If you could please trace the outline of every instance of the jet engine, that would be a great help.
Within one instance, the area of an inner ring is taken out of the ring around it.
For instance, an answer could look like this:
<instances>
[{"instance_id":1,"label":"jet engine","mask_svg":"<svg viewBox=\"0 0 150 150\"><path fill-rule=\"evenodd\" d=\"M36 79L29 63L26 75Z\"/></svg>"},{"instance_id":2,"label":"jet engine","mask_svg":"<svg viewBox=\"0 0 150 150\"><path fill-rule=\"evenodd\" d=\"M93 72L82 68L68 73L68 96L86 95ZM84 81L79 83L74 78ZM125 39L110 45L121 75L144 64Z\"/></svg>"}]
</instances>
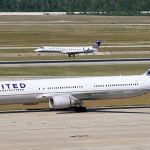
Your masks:
<instances>
[{"instance_id":1,"label":"jet engine","mask_svg":"<svg viewBox=\"0 0 150 150\"><path fill-rule=\"evenodd\" d=\"M72 100L70 97L66 96L55 96L49 99L49 104L50 108L57 109L61 109L68 108L72 105L80 104L79 103L79 102L75 100Z\"/></svg>"}]
</instances>

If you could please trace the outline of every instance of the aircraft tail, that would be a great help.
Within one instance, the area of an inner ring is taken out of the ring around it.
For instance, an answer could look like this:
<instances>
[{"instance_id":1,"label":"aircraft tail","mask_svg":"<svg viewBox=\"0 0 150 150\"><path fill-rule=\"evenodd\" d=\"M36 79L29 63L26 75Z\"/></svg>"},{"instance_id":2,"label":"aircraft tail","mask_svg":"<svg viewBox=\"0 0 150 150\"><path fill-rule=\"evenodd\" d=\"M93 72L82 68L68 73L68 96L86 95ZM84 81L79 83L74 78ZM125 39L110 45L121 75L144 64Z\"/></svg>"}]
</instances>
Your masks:
<instances>
[{"instance_id":1,"label":"aircraft tail","mask_svg":"<svg viewBox=\"0 0 150 150\"><path fill-rule=\"evenodd\" d=\"M150 68L146 73L142 74L145 75L146 75L150 76Z\"/></svg>"},{"instance_id":2,"label":"aircraft tail","mask_svg":"<svg viewBox=\"0 0 150 150\"><path fill-rule=\"evenodd\" d=\"M94 48L98 50L98 49L100 46L101 42L105 42L103 41L96 41L92 48Z\"/></svg>"}]
</instances>

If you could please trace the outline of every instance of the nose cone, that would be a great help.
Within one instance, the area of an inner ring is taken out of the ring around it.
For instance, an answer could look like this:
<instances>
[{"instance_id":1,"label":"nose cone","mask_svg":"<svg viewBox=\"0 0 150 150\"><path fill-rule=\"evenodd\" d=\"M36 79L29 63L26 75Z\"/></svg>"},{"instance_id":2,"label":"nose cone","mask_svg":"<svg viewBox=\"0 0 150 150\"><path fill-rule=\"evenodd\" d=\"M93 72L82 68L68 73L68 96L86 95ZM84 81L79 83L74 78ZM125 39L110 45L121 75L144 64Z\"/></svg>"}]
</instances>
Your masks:
<instances>
[{"instance_id":1,"label":"nose cone","mask_svg":"<svg viewBox=\"0 0 150 150\"><path fill-rule=\"evenodd\" d=\"M39 52L39 49L35 49L37 50L34 50L34 52Z\"/></svg>"}]
</instances>

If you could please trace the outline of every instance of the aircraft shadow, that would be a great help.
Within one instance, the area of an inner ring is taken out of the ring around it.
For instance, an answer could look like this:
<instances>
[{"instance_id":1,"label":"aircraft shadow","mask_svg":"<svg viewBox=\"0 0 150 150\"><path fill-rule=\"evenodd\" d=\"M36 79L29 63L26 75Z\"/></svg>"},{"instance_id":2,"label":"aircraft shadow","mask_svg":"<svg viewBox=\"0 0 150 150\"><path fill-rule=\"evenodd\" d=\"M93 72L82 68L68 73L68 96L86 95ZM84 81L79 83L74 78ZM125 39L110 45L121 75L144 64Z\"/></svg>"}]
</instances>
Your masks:
<instances>
[{"instance_id":1,"label":"aircraft shadow","mask_svg":"<svg viewBox=\"0 0 150 150\"><path fill-rule=\"evenodd\" d=\"M150 106L124 106L122 107L110 107L100 108L102 107L98 108L87 108L87 112L83 112L86 113L92 112L101 113L124 113L131 114L129 113L136 114L150 114L150 112L146 112L140 111L140 109L149 108L150 108ZM1 111L0 114L15 113L13 114L18 113L29 113L33 112L31 113L42 112L40 113L45 112L56 112L58 114L66 114L75 113L73 108L69 108L68 110L53 110L49 108L44 108L46 109L41 108L43 109L33 109L21 110ZM129 110L134 110L134 109L137 111L131 111Z\"/></svg>"},{"instance_id":2,"label":"aircraft shadow","mask_svg":"<svg viewBox=\"0 0 150 150\"><path fill-rule=\"evenodd\" d=\"M12 110L8 111L10 110L6 111L1 111L0 114L14 113L29 113L34 112L32 113L37 112L46 112L53 111L55 110L47 109L29 109L25 110Z\"/></svg>"},{"instance_id":3,"label":"aircraft shadow","mask_svg":"<svg viewBox=\"0 0 150 150\"><path fill-rule=\"evenodd\" d=\"M125 106L121 107L110 107L100 108L102 107L98 108L88 108L86 112L83 113L87 113L91 112L102 113L124 113L129 114L127 113L131 114L129 113L136 114L150 114L150 112L144 112L139 110L142 109L146 108L144 109L149 108L150 108L150 106ZM72 113L73 111L73 108L72 108L70 108L69 111L63 112L59 112L56 114L63 114ZM136 111L131 111L129 110L134 110L132 109L136 109ZM72 109L72 111L71 113L71 109Z\"/></svg>"},{"instance_id":4,"label":"aircraft shadow","mask_svg":"<svg viewBox=\"0 0 150 150\"><path fill-rule=\"evenodd\" d=\"M144 109L149 108L150 108L150 106L124 106L122 107L115 107L101 108L91 108L87 109L87 112L91 112L106 113L125 113L129 114L127 113L131 114L129 113L136 114L150 114L150 112L144 112L139 110L142 109L146 108ZM129 110L134 110L135 108L135 111L131 111Z\"/></svg>"}]
</instances>

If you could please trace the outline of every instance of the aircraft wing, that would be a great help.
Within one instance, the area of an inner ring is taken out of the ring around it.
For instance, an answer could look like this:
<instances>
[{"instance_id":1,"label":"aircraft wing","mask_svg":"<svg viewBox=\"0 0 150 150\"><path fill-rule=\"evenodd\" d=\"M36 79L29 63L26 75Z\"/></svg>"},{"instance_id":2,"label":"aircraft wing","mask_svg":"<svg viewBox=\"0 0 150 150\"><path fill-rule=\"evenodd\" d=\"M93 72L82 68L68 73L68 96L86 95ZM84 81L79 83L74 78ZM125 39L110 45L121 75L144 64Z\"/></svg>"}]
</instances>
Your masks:
<instances>
[{"instance_id":1,"label":"aircraft wing","mask_svg":"<svg viewBox=\"0 0 150 150\"><path fill-rule=\"evenodd\" d=\"M49 99L56 96L65 96L71 98L69 99L79 100L90 99L96 95L106 95L112 93L120 93L124 91L90 91L92 92L87 91L83 92L85 91L81 92L83 93L79 92L64 93L56 93L50 94L52 93L38 94L40 95L36 96L36 99Z\"/></svg>"},{"instance_id":2,"label":"aircraft wing","mask_svg":"<svg viewBox=\"0 0 150 150\"><path fill-rule=\"evenodd\" d=\"M46 94L39 94L37 97L36 95L36 99L47 99L51 98L55 96L65 96L69 97L73 99L77 99L71 94L63 93L62 94L58 93L52 93L54 94L48 93L44 93Z\"/></svg>"},{"instance_id":3,"label":"aircraft wing","mask_svg":"<svg viewBox=\"0 0 150 150\"><path fill-rule=\"evenodd\" d=\"M74 52L64 51L60 51L61 53L66 54L78 54L82 52Z\"/></svg>"},{"instance_id":4,"label":"aircraft wing","mask_svg":"<svg viewBox=\"0 0 150 150\"><path fill-rule=\"evenodd\" d=\"M91 99L97 95L99 95L100 98L100 94L102 96L110 94L121 93L125 91L120 90L122 91L96 91L92 92L94 91L89 92L88 90L88 92L76 93L72 93L71 95L76 98L80 100L89 99Z\"/></svg>"}]
</instances>

